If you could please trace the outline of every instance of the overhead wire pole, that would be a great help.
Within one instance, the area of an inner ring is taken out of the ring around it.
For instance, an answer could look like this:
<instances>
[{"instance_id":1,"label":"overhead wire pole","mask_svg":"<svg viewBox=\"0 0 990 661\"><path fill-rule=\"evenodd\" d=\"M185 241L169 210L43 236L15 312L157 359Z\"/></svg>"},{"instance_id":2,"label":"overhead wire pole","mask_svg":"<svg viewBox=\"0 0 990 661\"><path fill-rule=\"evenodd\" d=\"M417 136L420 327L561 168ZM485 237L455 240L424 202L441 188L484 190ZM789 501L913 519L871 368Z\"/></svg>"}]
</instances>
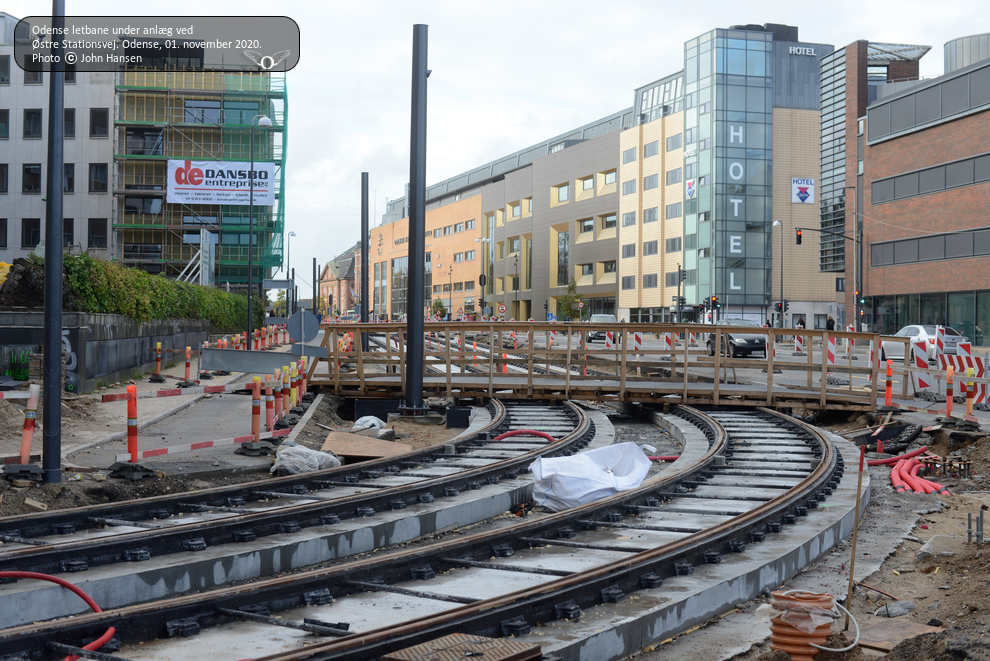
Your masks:
<instances>
[{"instance_id":1,"label":"overhead wire pole","mask_svg":"<svg viewBox=\"0 0 990 661\"><path fill-rule=\"evenodd\" d=\"M424 322L423 317L425 272L425 190L427 111L427 79L428 25L415 24L413 32L411 114L409 199L409 235L407 301L407 343L405 385L405 401L399 408L401 415L412 416L424 415L428 409L424 406L422 393L424 358Z\"/></svg>"},{"instance_id":2,"label":"overhead wire pole","mask_svg":"<svg viewBox=\"0 0 990 661\"><path fill-rule=\"evenodd\" d=\"M370 263L368 196L369 190L369 172L361 172L361 281L360 285L361 297L360 321L364 324L369 322L369 309L373 301L370 289ZM369 337L367 333L361 333L362 352L369 352Z\"/></svg>"},{"instance_id":3,"label":"overhead wire pole","mask_svg":"<svg viewBox=\"0 0 990 661\"><path fill-rule=\"evenodd\" d=\"M62 327L63 218L64 136L64 65L61 40L54 38L51 52L54 57L49 76L48 167L46 185L45 274L43 384L43 482L58 483L62 482L61 465L61 396L64 385L61 381ZM52 21L53 35L64 32L65 20L64 0L52 0Z\"/></svg>"}]
</instances>

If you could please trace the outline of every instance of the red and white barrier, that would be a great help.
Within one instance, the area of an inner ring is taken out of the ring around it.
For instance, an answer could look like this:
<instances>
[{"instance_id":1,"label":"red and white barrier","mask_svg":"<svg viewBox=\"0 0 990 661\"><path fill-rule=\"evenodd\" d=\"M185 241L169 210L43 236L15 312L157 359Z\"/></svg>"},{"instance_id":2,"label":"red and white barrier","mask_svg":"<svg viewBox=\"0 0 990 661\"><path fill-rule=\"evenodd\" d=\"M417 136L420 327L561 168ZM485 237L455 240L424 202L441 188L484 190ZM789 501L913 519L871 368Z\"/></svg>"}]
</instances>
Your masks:
<instances>
[{"instance_id":1,"label":"red and white barrier","mask_svg":"<svg viewBox=\"0 0 990 661\"><path fill-rule=\"evenodd\" d=\"M674 341L672 333L664 333L664 348L668 351L672 352L674 348Z\"/></svg>"},{"instance_id":2,"label":"red and white barrier","mask_svg":"<svg viewBox=\"0 0 990 661\"><path fill-rule=\"evenodd\" d=\"M957 346L957 356L964 357L972 357L972 352L971 343L958 343Z\"/></svg>"},{"instance_id":3,"label":"red and white barrier","mask_svg":"<svg viewBox=\"0 0 990 661\"><path fill-rule=\"evenodd\" d=\"M640 351L642 348L642 336L640 332L634 332L632 335L632 351Z\"/></svg>"},{"instance_id":4,"label":"red and white barrier","mask_svg":"<svg viewBox=\"0 0 990 661\"><path fill-rule=\"evenodd\" d=\"M691 346L697 346L697 340L696 333L692 331L689 335L689 341Z\"/></svg>"},{"instance_id":5,"label":"red and white barrier","mask_svg":"<svg viewBox=\"0 0 990 661\"><path fill-rule=\"evenodd\" d=\"M927 347L925 341L920 341L912 344L912 352L914 356L915 368L927 370L923 372L915 372L916 384L915 390L918 391L931 388L931 376L928 372Z\"/></svg>"},{"instance_id":6,"label":"red and white barrier","mask_svg":"<svg viewBox=\"0 0 990 661\"><path fill-rule=\"evenodd\" d=\"M836 351L836 341L835 337L828 337L827 352L827 363L830 367L835 365Z\"/></svg>"},{"instance_id":7,"label":"red and white barrier","mask_svg":"<svg viewBox=\"0 0 990 661\"><path fill-rule=\"evenodd\" d=\"M610 349L614 348L614 337L612 331L606 331L605 342L605 348Z\"/></svg>"},{"instance_id":8,"label":"red and white barrier","mask_svg":"<svg viewBox=\"0 0 990 661\"><path fill-rule=\"evenodd\" d=\"M936 326L936 356L944 355L945 335L945 330L943 326Z\"/></svg>"},{"instance_id":9,"label":"red and white barrier","mask_svg":"<svg viewBox=\"0 0 990 661\"><path fill-rule=\"evenodd\" d=\"M795 351L798 353L804 353L803 342L803 337L798 334L795 338Z\"/></svg>"},{"instance_id":10,"label":"red and white barrier","mask_svg":"<svg viewBox=\"0 0 990 661\"><path fill-rule=\"evenodd\" d=\"M254 435L248 435L182 445L136 452L137 459L159 456L228 445L254 442ZM281 430L277 430L273 432L264 432L259 435L260 441L288 435L292 430L288 428ZM115 461L126 461L131 459L132 453L116 455Z\"/></svg>"},{"instance_id":11,"label":"red and white barrier","mask_svg":"<svg viewBox=\"0 0 990 661\"><path fill-rule=\"evenodd\" d=\"M945 371L950 367L958 374L965 374L967 368L974 368L974 378L986 378L987 374L987 366L983 358L978 357L955 355L939 355L940 370ZM975 387L976 391L974 397L974 403L988 403L990 396L990 390L987 383L975 383Z\"/></svg>"}]
</instances>

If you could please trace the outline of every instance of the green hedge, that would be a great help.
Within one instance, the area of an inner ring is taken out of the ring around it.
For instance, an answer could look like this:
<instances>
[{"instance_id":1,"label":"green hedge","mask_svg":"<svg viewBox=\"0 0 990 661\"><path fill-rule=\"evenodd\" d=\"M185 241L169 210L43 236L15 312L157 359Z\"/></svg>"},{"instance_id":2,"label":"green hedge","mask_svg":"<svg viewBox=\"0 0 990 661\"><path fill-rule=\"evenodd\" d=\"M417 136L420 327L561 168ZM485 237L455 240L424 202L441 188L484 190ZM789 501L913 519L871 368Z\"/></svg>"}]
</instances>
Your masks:
<instances>
[{"instance_id":1,"label":"green hedge","mask_svg":"<svg viewBox=\"0 0 990 661\"><path fill-rule=\"evenodd\" d=\"M173 280L91 257L85 253L77 256L67 254L64 258L64 303L67 310L93 313L118 314L140 321L171 318L209 319L215 331L236 330L246 327L247 311L247 296ZM261 326L264 318L264 305L260 301L251 309L256 326Z\"/></svg>"}]
</instances>

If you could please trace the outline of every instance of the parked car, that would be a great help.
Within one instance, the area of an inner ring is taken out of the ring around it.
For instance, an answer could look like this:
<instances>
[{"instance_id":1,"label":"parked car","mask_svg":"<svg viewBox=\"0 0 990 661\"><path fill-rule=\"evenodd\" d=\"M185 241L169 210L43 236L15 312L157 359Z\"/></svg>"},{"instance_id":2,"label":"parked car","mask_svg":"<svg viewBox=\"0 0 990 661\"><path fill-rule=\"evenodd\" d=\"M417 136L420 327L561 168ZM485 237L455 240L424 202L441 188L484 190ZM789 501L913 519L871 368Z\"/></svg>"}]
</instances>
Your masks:
<instances>
[{"instance_id":1,"label":"parked car","mask_svg":"<svg viewBox=\"0 0 990 661\"><path fill-rule=\"evenodd\" d=\"M925 341L927 346L928 360L934 363L937 354L936 339L937 326L933 325L910 325L902 328L896 332L893 336L910 338L911 343ZM944 327L945 334L944 343L944 354L956 355L958 343L968 343L969 339L950 327ZM905 347L903 343L887 340L881 342L881 360L892 359L898 359L903 360Z\"/></svg>"},{"instance_id":2,"label":"parked car","mask_svg":"<svg viewBox=\"0 0 990 661\"><path fill-rule=\"evenodd\" d=\"M720 346L721 354L726 354L731 358L748 355L752 353L761 353L765 358L767 354L767 334L748 332L749 328L761 328L760 324L754 321L742 319L730 319L718 322L717 326L734 328L723 332ZM707 352L709 356L715 356L715 335L710 333L707 343Z\"/></svg>"},{"instance_id":3,"label":"parked car","mask_svg":"<svg viewBox=\"0 0 990 661\"><path fill-rule=\"evenodd\" d=\"M618 323L614 314L592 314L587 322L594 324L608 324L617 325ZM606 333L608 329L602 328L594 330L588 332L586 340L588 342L600 341L604 342L606 338ZM621 341L621 334L613 329L612 331L617 345Z\"/></svg>"}]
</instances>

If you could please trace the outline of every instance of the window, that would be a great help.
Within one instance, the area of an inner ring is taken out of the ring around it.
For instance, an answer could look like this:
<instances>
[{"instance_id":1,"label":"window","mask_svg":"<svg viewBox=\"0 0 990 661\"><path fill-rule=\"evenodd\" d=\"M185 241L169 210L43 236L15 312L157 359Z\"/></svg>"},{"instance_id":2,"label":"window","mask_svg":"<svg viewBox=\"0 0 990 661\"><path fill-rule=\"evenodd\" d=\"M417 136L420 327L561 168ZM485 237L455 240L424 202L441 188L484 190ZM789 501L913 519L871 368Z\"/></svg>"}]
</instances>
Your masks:
<instances>
[{"instance_id":1,"label":"window","mask_svg":"<svg viewBox=\"0 0 990 661\"><path fill-rule=\"evenodd\" d=\"M130 155L163 156L163 129L159 128L127 128L125 134L125 153Z\"/></svg>"},{"instance_id":2,"label":"window","mask_svg":"<svg viewBox=\"0 0 990 661\"><path fill-rule=\"evenodd\" d=\"M10 85L10 55L0 55L0 85Z\"/></svg>"},{"instance_id":3,"label":"window","mask_svg":"<svg viewBox=\"0 0 990 661\"><path fill-rule=\"evenodd\" d=\"M438 238L442 236L442 228L438 228L434 230L433 234L434 238Z\"/></svg>"},{"instance_id":4,"label":"window","mask_svg":"<svg viewBox=\"0 0 990 661\"><path fill-rule=\"evenodd\" d=\"M614 184L616 180L616 171L612 170L604 173L604 185Z\"/></svg>"},{"instance_id":5,"label":"window","mask_svg":"<svg viewBox=\"0 0 990 661\"><path fill-rule=\"evenodd\" d=\"M635 225L636 221L636 211L629 212L623 213L622 218L622 226L625 227Z\"/></svg>"},{"instance_id":6,"label":"window","mask_svg":"<svg viewBox=\"0 0 990 661\"><path fill-rule=\"evenodd\" d=\"M90 108L90 120L89 135L91 138L96 137L109 137L109 112L107 108Z\"/></svg>"},{"instance_id":7,"label":"window","mask_svg":"<svg viewBox=\"0 0 990 661\"><path fill-rule=\"evenodd\" d=\"M590 177L580 180L582 185L582 190L590 190L594 188L594 179L591 177Z\"/></svg>"},{"instance_id":8,"label":"window","mask_svg":"<svg viewBox=\"0 0 990 661\"><path fill-rule=\"evenodd\" d=\"M520 252L521 248L521 239L517 237L508 240L506 245L509 253L516 253Z\"/></svg>"},{"instance_id":9,"label":"window","mask_svg":"<svg viewBox=\"0 0 990 661\"><path fill-rule=\"evenodd\" d=\"M672 151L678 149L682 146L682 134L678 134L667 138L666 143L666 151Z\"/></svg>"},{"instance_id":10,"label":"window","mask_svg":"<svg viewBox=\"0 0 990 661\"><path fill-rule=\"evenodd\" d=\"M623 151L622 156L622 163L627 164L636 161L636 148L634 147Z\"/></svg>"},{"instance_id":11,"label":"window","mask_svg":"<svg viewBox=\"0 0 990 661\"><path fill-rule=\"evenodd\" d=\"M63 183L63 193L74 193L74 163L63 163L63 169L64 176Z\"/></svg>"},{"instance_id":12,"label":"window","mask_svg":"<svg viewBox=\"0 0 990 661\"><path fill-rule=\"evenodd\" d=\"M622 258L630 258L635 257L636 253L636 244L626 244L622 246L621 253Z\"/></svg>"},{"instance_id":13,"label":"window","mask_svg":"<svg viewBox=\"0 0 990 661\"><path fill-rule=\"evenodd\" d=\"M463 262L464 260L464 253L462 252L457 252L459 253L454 253L453 260L455 263L458 262Z\"/></svg>"},{"instance_id":14,"label":"window","mask_svg":"<svg viewBox=\"0 0 990 661\"><path fill-rule=\"evenodd\" d=\"M658 281L657 274L643 274L643 289L652 288L657 288L657 283Z\"/></svg>"},{"instance_id":15,"label":"window","mask_svg":"<svg viewBox=\"0 0 990 661\"><path fill-rule=\"evenodd\" d=\"M74 241L74 222L72 218L63 218L63 247L67 247L73 245Z\"/></svg>"},{"instance_id":16,"label":"window","mask_svg":"<svg viewBox=\"0 0 990 661\"><path fill-rule=\"evenodd\" d=\"M22 193L35 194L40 194L41 190L42 172L42 168L41 164L24 164L22 168Z\"/></svg>"},{"instance_id":17,"label":"window","mask_svg":"<svg viewBox=\"0 0 990 661\"><path fill-rule=\"evenodd\" d=\"M594 264L582 264L581 266L582 272L582 276L588 276L593 275L594 271Z\"/></svg>"},{"instance_id":18,"label":"window","mask_svg":"<svg viewBox=\"0 0 990 661\"><path fill-rule=\"evenodd\" d=\"M108 192L108 167L106 163L89 164L89 192Z\"/></svg>"},{"instance_id":19,"label":"window","mask_svg":"<svg viewBox=\"0 0 990 661\"><path fill-rule=\"evenodd\" d=\"M658 174L655 174L644 177L643 184L643 190L645 191L654 189L658 187Z\"/></svg>"},{"instance_id":20,"label":"window","mask_svg":"<svg viewBox=\"0 0 990 661\"><path fill-rule=\"evenodd\" d=\"M699 109L699 114L703 114L707 113L711 111L711 102L708 102L700 104Z\"/></svg>"},{"instance_id":21,"label":"window","mask_svg":"<svg viewBox=\"0 0 990 661\"><path fill-rule=\"evenodd\" d=\"M433 288L433 293L437 294L442 293L442 286L440 285L434 285Z\"/></svg>"},{"instance_id":22,"label":"window","mask_svg":"<svg viewBox=\"0 0 990 661\"><path fill-rule=\"evenodd\" d=\"M621 279L621 290L631 290L635 289L635 276L623 276Z\"/></svg>"},{"instance_id":23,"label":"window","mask_svg":"<svg viewBox=\"0 0 990 661\"><path fill-rule=\"evenodd\" d=\"M464 223L456 223L454 227L454 233L459 233L464 231Z\"/></svg>"},{"instance_id":24,"label":"window","mask_svg":"<svg viewBox=\"0 0 990 661\"><path fill-rule=\"evenodd\" d=\"M669 272L665 273L665 287L676 287L678 284L678 274L675 270L675 272Z\"/></svg>"},{"instance_id":25,"label":"window","mask_svg":"<svg viewBox=\"0 0 990 661\"><path fill-rule=\"evenodd\" d=\"M658 220L658 207L654 207L643 210L643 224L647 223L654 222Z\"/></svg>"},{"instance_id":26,"label":"window","mask_svg":"<svg viewBox=\"0 0 990 661\"><path fill-rule=\"evenodd\" d=\"M517 203L510 204L510 214L512 218L520 218L522 211L521 204Z\"/></svg>"},{"instance_id":27,"label":"window","mask_svg":"<svg viewBox=\"0 0 990 661\"><path fill-rule=\"evenodd\" d=\"M5 109L0 109L0 139L9 139L9 110Z\"/></svg>"},{"instance_id":28,"label":"window","mask_svg":"<svg viewBox=\"0 0 990 661\"><path fill-rule=\"evenodd\" d=\"M5 249L8 247L7 240L7 218L0 218L0 249Z\"/></svg>"},{"instance_id":29,"label":"window","mask_svg":"<svg viewBox=\"0 0 990 661\"><path fill-rule=\"evenodd\" d=\"M558 194L557 198L559 202L566 202L569 198L569 184L563 184L557 187Z\"/></svg>"},{"instance_id":30,"label":"window","mask_svg":"<svg viewBox=\"0 0 990 661\"><path fill-rule=\"evenodd\" d=\"M159 197L133 196L125 196L123 200L124 204L124 212L128 214L151 214L156 215L161 212L163 199ZM187 225L196 224L205 224L194 218L183 218L183 224Z\"/></svg>"},{"instance_id":31,"label":"window","mask_svg":"<svg viewBox=\"0 0 990 661\"><path fill-rule=\"evenodd\" d=\"M8 191L8 164L4 163L5 164L0 164L0 194L6 194Z\"/></svg>"},{"instance_id":32,"label":"window","mask_svg":"<svg viewBox=\"0 0 990 661\"><path fill-rule=\"evenodd\" d=\"M23 139L42 139L42 109L24 109Z\"/></svg>"},{"instance_id":33,"label":"window","mask_svg":"<svg viewBox=\"0 0 990 661\"><path fill-rule=\"evenodd\" d=\"M585 233L594 231L594 219L589 218L584 220L578 221L579 233Z\"/></svg>"},{"instance_id":34,"label":"window","mask_svg":"<svg viewBox=\"0 0 990 661\"><path fill-rule=\"evenodd\" d=\"M679 202L674 204L666 205L665 212L665 218L670 219L680 217L682 213L681 210L681 203Z\"/></svg>"},{"instance_id":35,"label":"window","mask_svg":"<svg viewBox=\"0 0 990 661\"><path fill-rule=\"evenodd\" d=\"M654 240L652 241L648 241L643 243L643 255L646 256L654 255L658 254L658 241Z\"/></svg>"},{"instance_id":36,"label":"window","mask_svg":"<svg viewBox=\"0 0 990 661\"><path fill-rule=\"evenodd\" d=\"M527 204L527 211L528 213L532 213L533 209L533 202L532 198L528 198L525 200Z\"/></svg>"},{"instance_id":37,"label":"window","mask_svg":"<svg viewBox=\"0 0 990 661\"><path fill-rule=\"evenodd\" d=\"M567 286L570 280L569 251L569 232L559 232L557 236L558 241L557 252L557 286Z\"/></svg>"},{"instance_id":38,"label":"window","mask_svg":"<svg viewBox=\"0 0 990 661\"><path fill-rule=\"evenodd\" d=\"M682 182L682 172L681 168L677 168L666 173L666 185L673 185Z\"/></svg>"},{"instance_id":39,"label":"window","mask_svg":"<svg viewBox=\"0 0 990 661\"><path fill-rule=\"evenodd\" d=\"M460 282L453 283L454 285L454 290L455 292L459 292L463 291L464 287L464 283Z\"/></svg>"},{"instance_id":40,"label":"window","mask_svg":"<svg viewBox=\"0 0 990 661\"><path fill-rule=\"evenodd\" d=\"M103 218L92 219L91 217L88 222L87 244L89 248L107 248L107 219Z\"/></svg>"},{"instance_id":41,"label":"window","mask_svg":"<svg viewBox=\"0 0 990 661\"><path fill-rule=\"evenodd\" d=\"M75 64L67 63L64 66L64 83L68 84L76 82L76 69Z\"/></svg>"},{"instance_id":42,"label":"window","mask_svg":"<svg viewBox=\"0 0 990 661\"><path fill-rule=\"evenodd\" d=\"M35 218L31 219L22 219L21 249L33 249L39 245L41 238L41 223L40 218Z\"/></svg>"},{"instance_id":43,"label":"window","mask_svg":"<svg viewBox=\"0 0 990 661\"><path fill-rule=\"evenodd\" d=\"M601 216L601 223L602 229L606 229L615 228L617 223L617 214L612 213Z\"/></svg>"},{"instance_id":44,"label":"window","mask_svg":"<svg viewBox=\"0 0 990 661\"><path fill-rule=\"evenodd\" d=\"M468 230L472 230L474 229L476 225L476 221L473 219L466 221L465 225L465 229Z\"/></svg>"},{"instance_id":45,"label":"window","mask_svg":"<svg viewBox=\"0 0 990 661\"><path fill-rule=\"evenodd\" d=\"M682 237L675 237L666 239L665 246L665 252L668 253L681 252Z\"/></svg>"},{"instance_id":46,"label":"window","mask_svg":"<svg viewBox=\"0 0 990 661\"><path fill-rule=\"evenodd\" d=\"M520 287L520 279L518 275L512 276L511 281L511 291L519 291Z\"/></svg>"},{"instance_id":47,"label":"window","mask_svg":"<svg viewBox=\"0 0 990 661\"><path fill-rule=\"evenodd\" d=\"M474 281L466 281L464 284L464 290L467 291L472 291L475 289L475 285Z\"/></svg>"},{"instance_id":48,"label":"window","mask_svg":"<svg viewBox=\"0 0 990 661\"><path fill-rule=\"evenodd\" d=\"M616 263L613 259L612 261L603 262L603 273L616 273Z\"/></svg>"},{"instance_id":49,"label":"window","mask_svg":"<svg viewBox=\"0 0 990 661\"><path fill-rule=\"evenodd\" d=\"M451 292L451 283L444 283L442 286L442 291L443 293L447 293Z\"/></svg>"},{"instance_id":50,"label":"window","mask_svg":"<svg viewBox=\"0 0 990 661\"><path fill-rule=\"evenodd\" d=\"M629 181L623 182L622 189L622 194L625 195L634 194L636 191L636 180L631 180Z\"/></svg>"},{"instance_id":51,"label":"window","mask_svg":"<svg viewBox=\"0 0 990 661\"><path fill-rule=\"evenodd\" d=\"M644 159L657 155L659 152L659 148L658 141L654 141L644 145L644 154L643 152Z\"/></svg>"},{"instance_id":52,"label":"window","mask_svg":"<svg viewBox=\"0 0 990 661\"><path fill-rule=\"evenodd\" d=\"M453 232L453 226L445 226L443 229L443 235L451 235Z\"/></svg>"},{"instance_id":53,"label":"window","mask_svg":"<svg viewBox=\"0 0 990 661\"><path fill-rule=\"evenodd\" d=\"M64 108L64 117L63 130L65 138L75 138L75 108Z\"/></svg>"},{"instance_id":54,"label":"window","mask_svg":"<svg viewBox=\"0 0 990 661\"><path fill-rule=\"evenodd\" d=\"M43 84L43 75L41 71L30 71L24 70L24 84L28 85L39 84L37 85Z\"/></svg>"},{"instance_id":55,"label":"window","mask_svg":"<svg viewBox=\"0 0 990 661\"><path fill-rule=\"evenodd\" d=\"M711 138L705 138L699 142L699 149L704 150L711 148Z\"/></svg>"},{"instance_id":56,"label":"window","mask_svg":"<svg viewBox=\"0 0 990 661\"><path fill-rule=\"evenodd\" d=\"M689 144L693 143L697 141L697 130L696 126L691 128L686 128L684 134L684 144Z\"/></svg>"},{"instance_id":57,"label":"window","mask_svg":"<svg viewBox=\"0 0 990 661\"><path fill-rule=\"evenodd\" d=\"M684 165L684 177L688 179L695 178L697 175L698 167L698 163L688 163Z\"/></svg>"}]
</instances>

